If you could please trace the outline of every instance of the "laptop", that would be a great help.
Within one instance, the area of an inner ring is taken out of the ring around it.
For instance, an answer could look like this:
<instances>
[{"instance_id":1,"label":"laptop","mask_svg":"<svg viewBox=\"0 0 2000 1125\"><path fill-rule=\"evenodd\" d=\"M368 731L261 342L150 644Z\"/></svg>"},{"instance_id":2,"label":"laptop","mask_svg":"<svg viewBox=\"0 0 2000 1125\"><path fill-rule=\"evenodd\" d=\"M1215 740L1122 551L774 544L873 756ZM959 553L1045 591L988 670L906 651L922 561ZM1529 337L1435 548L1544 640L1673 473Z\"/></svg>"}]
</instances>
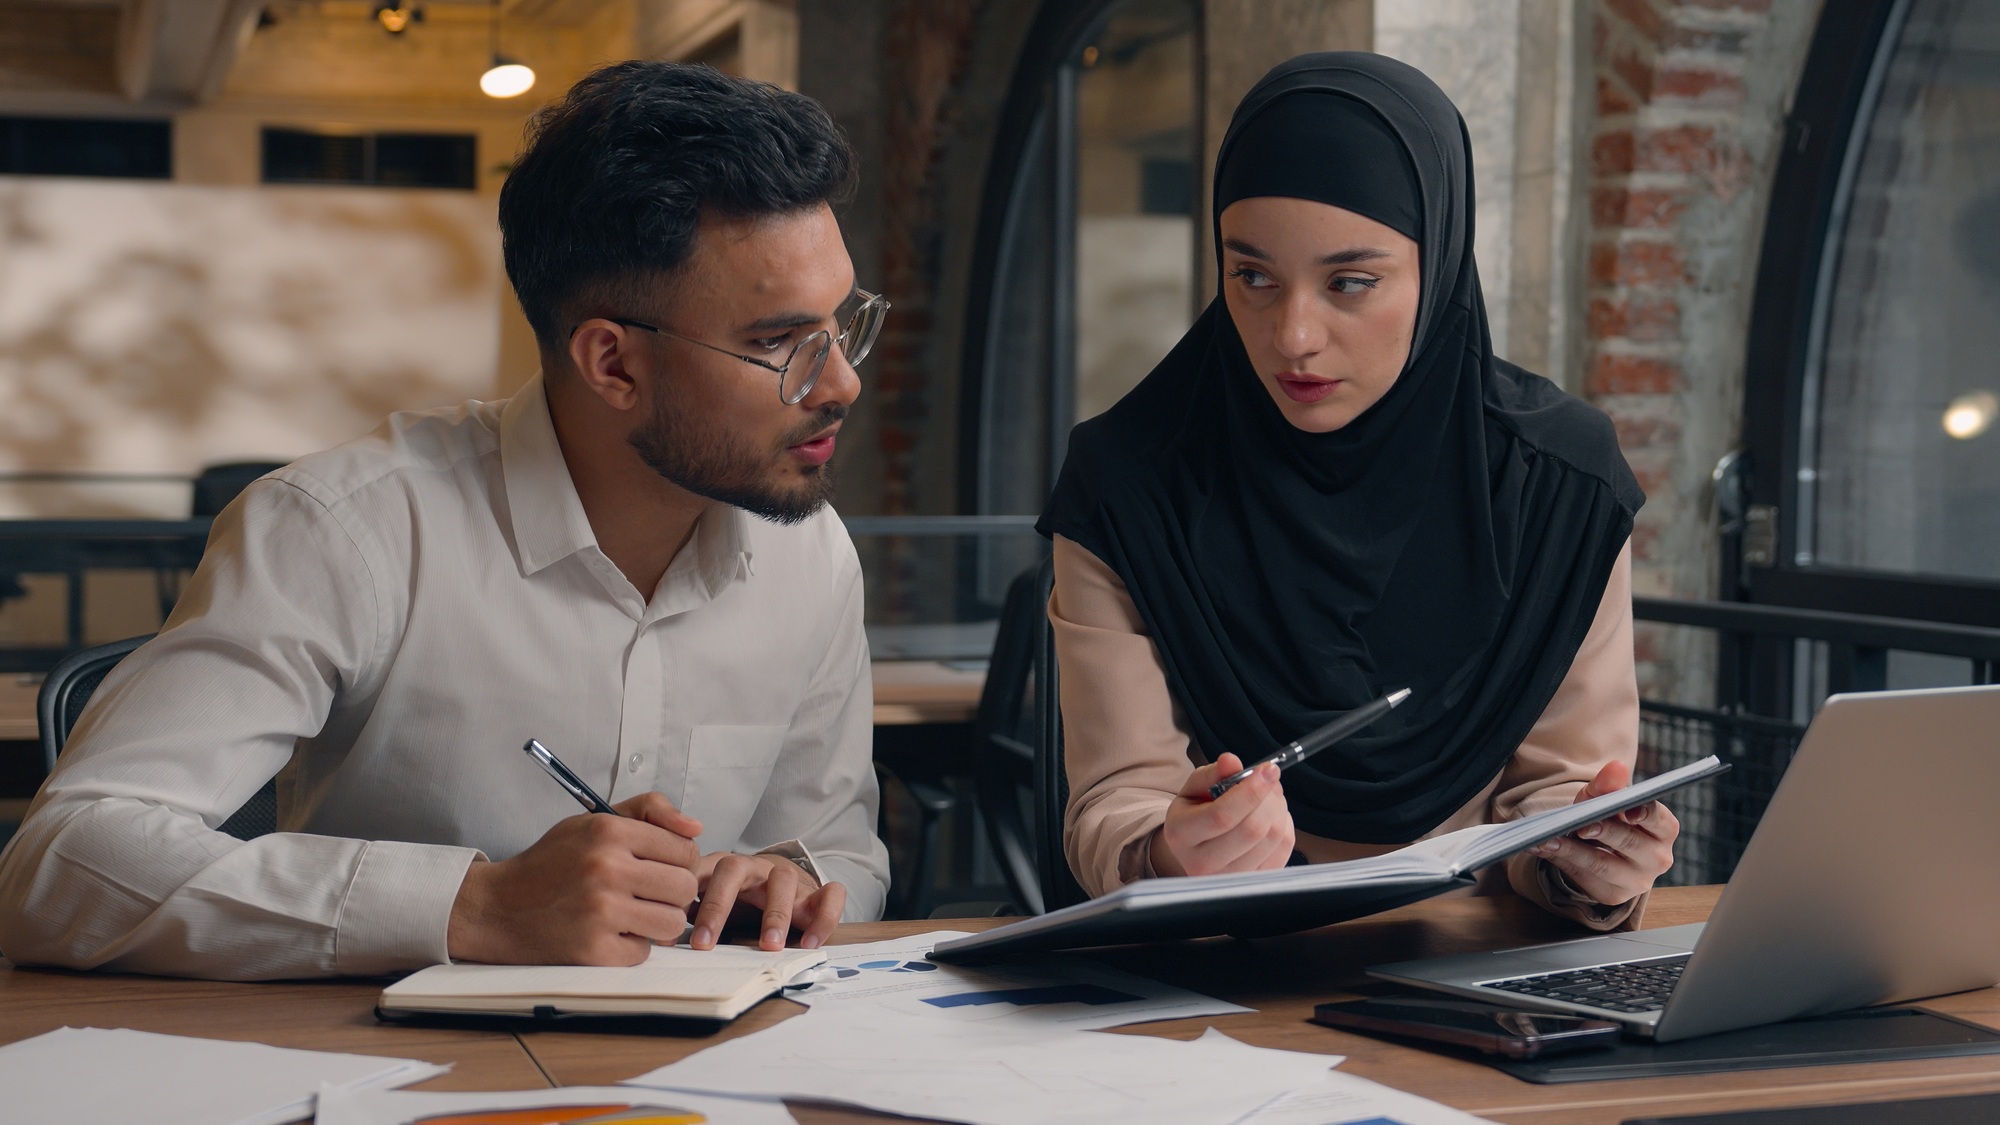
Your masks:
<instances>
[{"instance_id":1,"label":"laptop","mask_svg":"<svg viewBox=\"0 0 2000 1125\"><path fill-rule=\"evenodd\" d=\"M2000 686L1834 695L1810 727L1708 922L1507 950L1374 966L1367 971L1377 978L1508 1006L1582 1014L1617 1021L1630 1035L1664 1042L1850 1008L1987 987L2000 981Z\"/></svg>"}]
</instances>

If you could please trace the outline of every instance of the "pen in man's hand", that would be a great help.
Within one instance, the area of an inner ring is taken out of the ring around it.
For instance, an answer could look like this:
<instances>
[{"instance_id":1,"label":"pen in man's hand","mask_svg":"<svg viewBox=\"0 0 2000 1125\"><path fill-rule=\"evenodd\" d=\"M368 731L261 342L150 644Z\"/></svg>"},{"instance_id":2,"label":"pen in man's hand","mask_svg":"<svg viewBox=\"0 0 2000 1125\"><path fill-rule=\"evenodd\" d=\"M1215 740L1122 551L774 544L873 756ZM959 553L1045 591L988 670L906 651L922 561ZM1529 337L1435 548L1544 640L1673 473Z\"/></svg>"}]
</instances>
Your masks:
<instances>
[{"instance_id":1,"label":"pen in man's hand","mask_svg":"<svg viewBox=\"0 0 2000 1125\"><path fill-rule=\"evenodd\" d=\"M1211 800L1218 799L1230 789L1250 777L1255 770L1266 763L1275 763L1281 772L1372 724L1410 696L1410 689L1404 688L1346 713L1288 745L1278 752L1212 785L1209 790Z\"/></svg>"},{"instance_id":2,"label":"pen in man's hand","mask_svg":"<svg viewBox=\"0 0 2000 1125\"><path fill-rule=\"evenodd\" d=\"M532 758L560 785L568 792L589 812L619 815L613 807L593 790L548 749L536 739L530 739L524 746L524 752Z\"/></svg>"}]
</instances>

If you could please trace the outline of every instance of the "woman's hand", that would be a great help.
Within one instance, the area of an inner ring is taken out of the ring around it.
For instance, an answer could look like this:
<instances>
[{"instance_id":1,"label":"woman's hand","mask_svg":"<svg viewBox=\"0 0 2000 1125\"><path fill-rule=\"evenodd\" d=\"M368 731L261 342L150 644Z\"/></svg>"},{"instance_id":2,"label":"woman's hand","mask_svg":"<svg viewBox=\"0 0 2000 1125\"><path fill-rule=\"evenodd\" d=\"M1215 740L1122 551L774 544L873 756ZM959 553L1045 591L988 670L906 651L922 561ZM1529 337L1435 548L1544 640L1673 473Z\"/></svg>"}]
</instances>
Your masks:
<instances>
[{"instance_id":1,"label":"woman's hand","mask_svg":"<svg viewBox=\"0 0 2000 1125\"><path fill-rule=\"evenodd\" d=\"M1233 753L1224 753L1214 762L1193 771L1168 809L1165 821L1152 838L1151 857L1154 870L1161 875L1198 875L1280 868L1288 862L1294 846L1294 830L1276 766L1267 764L1213 801L1207 792L1213 784L1244 769L1241 760Z\"/></svg>"},{"instance_id":2,"label":"woman's hand","mask_svg":"<svg viewBox=\"0 0 2000 1125\"><path fill-rule=\"evenodd\" d=\"M1620 905L1645 892L1672 866L1672 845L1678 834L1679 822L1665 806L1656 801L1628 810L1531 849L1532 853L1562 874L1572 887L1600 905ZM1615 761L1606 765L1575 797L1579 802L1627 787L1632 779L1629 765Z\"/></svg>"}]
</instances>

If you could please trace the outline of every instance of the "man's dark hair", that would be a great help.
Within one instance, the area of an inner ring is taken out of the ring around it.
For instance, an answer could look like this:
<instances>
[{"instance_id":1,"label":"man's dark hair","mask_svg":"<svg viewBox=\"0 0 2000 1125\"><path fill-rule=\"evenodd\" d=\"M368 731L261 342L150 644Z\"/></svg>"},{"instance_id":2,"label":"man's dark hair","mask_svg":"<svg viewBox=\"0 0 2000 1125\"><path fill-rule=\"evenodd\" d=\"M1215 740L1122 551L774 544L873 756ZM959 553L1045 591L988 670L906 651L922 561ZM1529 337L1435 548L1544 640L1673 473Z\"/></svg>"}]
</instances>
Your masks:
<instances>
[{"instance_id":1,"label":"man's dark hair","mask_svg":"<svg viewBox=\"0 0 2000 1125\"><path fill-rule=\"evenodd\" d=\"M732 218L787 214L842 199L854 184L855 160L846 140L825 110L811 98L698 65L634 61L607 66L583 78L559 101L540 111L530 124L528 143L502 188L498 207L506 270L525 314L544 350L563 352L578 304L610 304L638 299L644 284L670 274L686 263L704 210ZM618 308L617 313L636 316L643 310Z\"/></svg>"}]
</instances>

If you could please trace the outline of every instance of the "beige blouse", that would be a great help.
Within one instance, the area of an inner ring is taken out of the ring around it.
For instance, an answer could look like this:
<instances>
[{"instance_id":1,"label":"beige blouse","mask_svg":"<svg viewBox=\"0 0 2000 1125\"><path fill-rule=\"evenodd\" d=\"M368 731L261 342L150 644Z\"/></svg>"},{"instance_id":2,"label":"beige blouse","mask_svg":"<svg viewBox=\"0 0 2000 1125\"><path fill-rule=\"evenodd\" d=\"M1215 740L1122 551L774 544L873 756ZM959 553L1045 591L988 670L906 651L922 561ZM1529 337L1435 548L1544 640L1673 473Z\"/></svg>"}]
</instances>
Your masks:
<instances>
[{"instance_id":1,"label":"beige blouse","mask_svg":"<svg viewBox=\"0 0 2000 1125\"><path fill-rule=\"evenodd\" d=\"M1085 889L1094 896L1153 873L1147 849L1191 768L1202 763L1179 706L1169 692L1162 661L1121 579L1079 543L1055 538L1055 588L1048 607L1058 653L1069 797L1064 834L1067 859ZM1634 659L1629 542L1614 566L1597 613L1568 674L1519 749L1489 785L1424 838L1483 823L1503 822L1571 803L1584 784L1612 759L1636 762L1638 698ZM1566 890L1538 858L1524 854L1480 873L1473 894L1497 894L1506 887L1558 915L1600 930L1637 927L1645 896L1617 907L1602 907ZM1397 846L1358 844L1299 833L1294 846L1314 863L1378 855ZM1262 748L1248 748L1247 758L1261 757Z\"/></svg>"}]
</instances>

